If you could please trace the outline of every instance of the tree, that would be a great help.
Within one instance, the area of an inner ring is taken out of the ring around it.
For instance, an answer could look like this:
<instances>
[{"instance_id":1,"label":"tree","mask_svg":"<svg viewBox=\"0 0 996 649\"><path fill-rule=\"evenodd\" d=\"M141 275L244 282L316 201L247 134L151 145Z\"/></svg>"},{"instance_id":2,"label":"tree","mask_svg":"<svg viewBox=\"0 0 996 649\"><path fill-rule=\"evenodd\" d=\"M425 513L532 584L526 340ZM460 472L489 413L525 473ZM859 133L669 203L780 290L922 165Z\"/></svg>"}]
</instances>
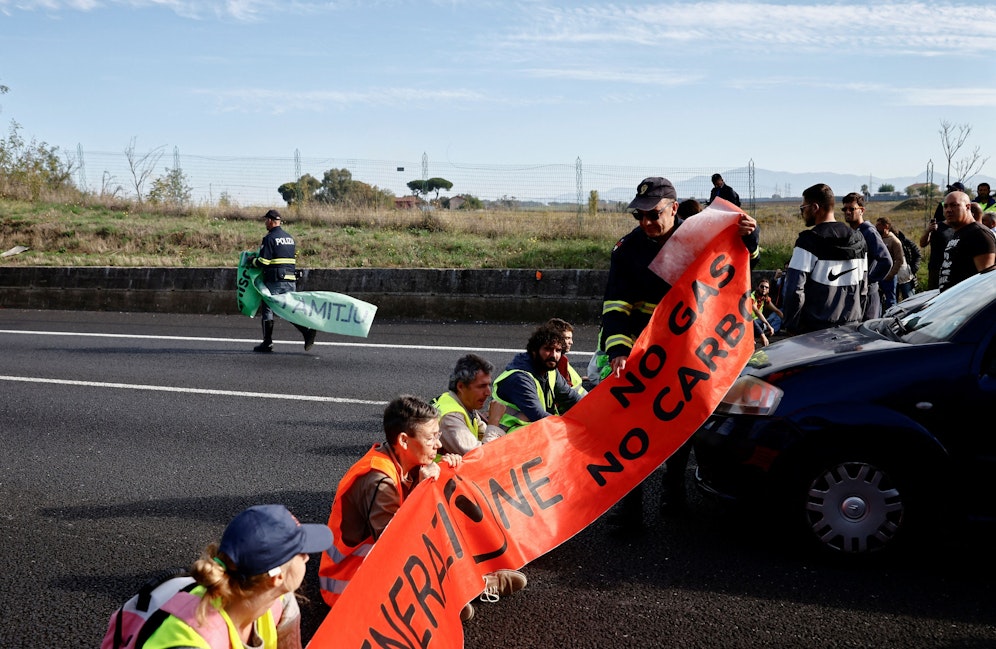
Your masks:
<instances>
[{"instance_id":1,"label":"tree","mask_svg":"<svg viewBox=\"0 0 996 649\"><path fill-rule=\"evenodd\" d=\"M588 206L588 211L590 216L594 216L597 214L599 202L599 195L597 190L591 190L589 195Z\"/></svg>"},{"instance_id":2,"label":"tree","mask_svg":"<svg viewBox=\"0 0 996 649\"><path fill-rule=\"evenodd\" d=\"M930 198L937 194L939 189L937 185L933 183L916 183L905 188L907 195L914 197L923 197Z\"/></svg>"},{"instance_id":3,"label":"tree","mask_svg":"<svg viewBox=\"0 0 996 649\"><path fill-rule=\"evenodd\" d=\"M895 187L891 184L885 183L886 184L881 184L877 191L880 193L890 193L895 191Z\"/></svg>"},{"instance_id":4,"label":"tree","mask_svg":"<svg viewBox=\"0 0 996 649\"><path fill-rule=\"evenodd\" d=\"M462 194L464 201L457 209L466 210L479 210L484 208L484 204L478 197L468 194Z\"/></svg>"},{"instance_id":5,"label":"tree","mask_svg":"<svg viewBox=\"0 0 996 649\"><path fill-rule=\"evenodd\" d=\"M153 172L164 152L165 145L160 146L144 154L138 154L135 149L136 138L133 137L129 145L124 151L132 177L137 200L140 204L143 200L143 189L145 183Z\"/></svg>"},{"instance_id":6,"label":"tree","mask_svg":"<svg viewBox=\"0 0 996 649\"><path fill-rule=\"evenodd\" d=\"M440 191L444 190L448 191L452 189L453 183L443 178L435 177L424 180L418 179L407 182L407 186L415 196L421 195L427 197L429 192L435 192L435 199L438 200Z\"/></svg>"},{"instance_id":7,"label":"tree","mask_svg":"<svg viewBox=\"0 0 996 649\"><path fill-rule=\"evenodd\" d=\"M956 180L965 183L981 170L989 158L982 156L978 146L967 156L957 161L952 162L958 152L965 144L972 131L972 126L966 123L962 124L954 124L942 119L940 131L942 148L947 164L946 185L952 184L951 174L953 165L957 176Z\"/></svg>"},{"instance_id":8,"label":"tree","mask_svg":"<svg viewBox=\"0 0 996 649\"><path fill-rule=\"evenodd\" d=\"M44 192L56 193L68 190L77 191L71 179L77 163L73 158L63 159L59 154L58 147L53 147L44 142L33 140L26 142L20 133L21 126L12 119L8 136L0 139L0 193L7 192L25 195L36 201Z\"/></svg>"},{"instance_id":9,"label":"tree","mask_svg":"<svg viewBox=\"0 0 996 649\"><path fill-rule=\"evenodd\" d=\"M338 169L334 168L325 171L316 196L320 201L330 204L341 203L346 202L352 186L353 181L351 172L347 169Z\"/></svg>"},{"instance_id":10,"label":"tree","mask_svg":"<svg viewBox=\"0 0 996 649\"><path fill-rule=\"evenodd\" d=\"M167 169L165 174L154 179L148 194L148 200L155 205L167 205L177 207L182 207L189 204L193 188L189 185L187 178L181 169Z\"/></svg>"},{"instance_id":11,"label":"tree","mask_svg":"<svg viewBox=\"0 0 996 649\"><path fill-rule=\"evenodd\" d=\"M389 191L352 179L352 173L347 169L333 169L325 171L321 184L315 193L315 198L324 203L332 205L343 205L354 207L376 208L381 207L393 207L394 201L394 195Z\"/></svg>"},{"instance_id":12,"label":"tree","mask_svg":"<svg viewBox=\"0 0 996 649\"><path fill-rule=\"evenodd\" d=\"M313 198L315 194L321 186L321 182L309 174L303 174L297 181L285 183L279 186L277 190L288 206L299 205Z\"/></svg>"}]
</instances>

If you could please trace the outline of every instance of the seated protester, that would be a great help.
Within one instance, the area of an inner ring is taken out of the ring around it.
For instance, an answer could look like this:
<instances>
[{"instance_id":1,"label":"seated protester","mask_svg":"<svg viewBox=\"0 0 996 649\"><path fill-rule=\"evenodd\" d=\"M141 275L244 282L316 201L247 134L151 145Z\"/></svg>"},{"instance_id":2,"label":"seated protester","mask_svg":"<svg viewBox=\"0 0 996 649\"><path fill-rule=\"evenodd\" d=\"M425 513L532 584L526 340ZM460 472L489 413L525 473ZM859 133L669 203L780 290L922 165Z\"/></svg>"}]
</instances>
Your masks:
<instances>
[{"instance_id":1,"label":"seated protester","mask_svg":"<svg viewBox=\"0 0 996 649\"><path fill-rule=\"evenodd\" d=\"M573 326L565 320L558 318L551 318L544 325L560 332L564 338L565 344L563 353L557 366L557 370L566 381L583 397L588 391L583 387L583 378L573 367L570 363L567 356L571 349L573 344Z\"/></svg>"},{"instance_id":2,"label":"seated protester","mask_svg":"<svg viewBox=\"0 0 996 649\"><path fill-rule=\"evenodd\" d=\"M219 542L208 545L190 569L190 578L179 578L170 581L193 582L173 595L146 618L141 630L131 629L124 641L125 646L159 649L178 647L217 649L260 647L267 649L297 649L301 648L300 625L300 610L294 594L303 581L309 554L327 550L332 544L332 535L325 526L318 524L300 524L284 506L275 504L250 507L235 517L226 528ZM109 637L120 619L111 618Z\"/></svg>"},{"instance_id":3,"label":"seated protester","mask_svg":"<svg viewBox=\"0 0 996 649\"><path fill-rule=\"evenodd\" d=\"M765 317L757 297L757 291L752 292L748 301L748 307L750 311L750 318L753 322L755 340L761 347L769 345L769 341L765 333L768 332L772 335L774 335L775 330Z\"/></svg>"},{"instance_id":4,"label":"seated protester","mask_svg":"<svg viewBox=\"0 0 996 649\"><path fill-rule=\"evenodd\" d=\"M319 576L322 597L330 606L334 606L374 544L380 537L411 491L422 481L438 477L441 469L434 461L441 446L438 410L413 395L401 395L387 405L383 418L385 441L375 445L347 471L337 487L328 524L334 539L333 547L322 555ZM517 591L526 586L526 578L520 571L500 570L485 576L483 601L497 601L498 597ZM442 456L441 461L455 468L462 464L462 456L450 453ZM474 608L469 602L461 613L461 619L468 620L474 616Z\"/></svg>"},{"instance_id":5,"label":"seated protester","mask_svg":"<svg viewBox=\"0 0 996 649\"><path fill-rule=\"evenodd\" d=\"M498 426L505 411L504 405L492 400L489 407L487 419L482 416L480 411L491 396L493 365L478 355L468 354L459 358L449 379L449 389L434 400L431 404L440 411L439 425L442 445L441 454L452 453L461 456L485 443L503 436L506 432Z\"/></svg>"},{"instance_id":6,"label":"seated protester","mask_svg":"<svg viewBox=\"0 0 996 649\"><path fill-rule=\"evenodd\" d=\"M563 335L557 331L542 325L533 332L527 343L526 352L517 354L507 366L505 371L494 381L494 398L506 406L506 412L502 418L502 428L510 432L547 416L563 414L581 399L581 395L568 384L558 371L557 367L566 345Z\"/></svg>"},{"instance_id":7,"label":"seated protester","mask_svg":"<svg viewBox=\"0 0 996 649\"><path fill-rule=\"evenodd\" d=\"M754 295L760 307L761 312L766 320L770 325L773 334L780 330L783 316L781 309L777 306L773 297L769 280L763 278L759 283Z\"/></svg>"}]
</instances>

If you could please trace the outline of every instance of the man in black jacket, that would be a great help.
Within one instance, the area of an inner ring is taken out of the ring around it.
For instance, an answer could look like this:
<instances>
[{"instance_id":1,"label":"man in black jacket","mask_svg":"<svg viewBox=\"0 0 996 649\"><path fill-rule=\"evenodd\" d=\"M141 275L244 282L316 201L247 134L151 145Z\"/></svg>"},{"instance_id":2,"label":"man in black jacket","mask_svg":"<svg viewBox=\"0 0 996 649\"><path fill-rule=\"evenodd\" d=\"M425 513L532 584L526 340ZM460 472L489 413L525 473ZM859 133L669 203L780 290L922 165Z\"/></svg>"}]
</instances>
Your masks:
<instances>
[{"instance_id":1,"label":"man in black jacket","mask_svg":"<svg viewBox=\"0 0 996 649\"><path fill-rule=\"evenodd\" d=\"M717 197L722 198L739 207L741 203L738 193L726 184L720 173L716 173L711 176L711 181L713 185L709 201L710 205Z\"/></svg>"},{"instance_id":2,"label":"man in black jacket","mask_svg":"<svg viewBox=\"0 0 996 649\"><path fill-rule=\"evenodd\" d=\"M789 333L796 334L862 321L864 301L867 295L867 279L868 271L867 246L864 237L845 223L837 222L834 215L835 197L830 187L825 184L817 184L804 190L800 213L809 229L799 233L787 271L785 283L784 327Z\"/></svg>"},{"instance_id":3,"label":"man in black jacket","mask_svg":"<svg viewBox=\"0 0 996 649\"><path fill-rule=\"evenodd\" d=\"M294 239L281 228L282 216L275 210L269 210L264 216L265 225L268 231L267 235L263 238L259 252L252 260L251 266L263 269L263 277L265 285L273 295L288 293L296 290L296 247ZM263 341L252 350L256 352L265 353L272 352L272 337L274 322L274 313L264 301L260 313L262 321ZM303 334L305 350L310 350L315 342L316 330L292 323Z\"/></svg>"},{"instance_id":4,"label":"man in black jacket","mask_svg":"<svg viewBox=\"0 0 996 649\"><path fill-rule=\"evenodd\" d=\"M629 355L637 339L649 322L654 310L672 286L648 267L658 254L668 254L667 242L684 221L677 216L677 193L672 183L664 177L648 177L638 185L636 195L628 206L639 225L617 242L611 254L609 274L603 304L598 348L606 354L607 362L601 370L600 380L612 374L618 377L625 371ZM665 513L677 513L683 509L685 500L685 471L690 445L686 444L667 459L661 510ZM610 517L610 523L631 532L643 527L642 486L638 486L621 501ZM757 222L747 214L741 214L737 229L752 259L759 253Z\"/></svg>"}]
</instances>

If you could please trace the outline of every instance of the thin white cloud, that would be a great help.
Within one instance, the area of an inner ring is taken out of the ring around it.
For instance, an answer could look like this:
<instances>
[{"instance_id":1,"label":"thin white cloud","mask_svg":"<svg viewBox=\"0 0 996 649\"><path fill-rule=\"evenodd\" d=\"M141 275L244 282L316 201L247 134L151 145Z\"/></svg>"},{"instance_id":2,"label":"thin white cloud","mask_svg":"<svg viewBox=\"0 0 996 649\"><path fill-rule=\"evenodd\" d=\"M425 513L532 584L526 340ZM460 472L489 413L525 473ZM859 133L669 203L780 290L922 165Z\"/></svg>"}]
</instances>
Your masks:
<instances>
[{"instance_id":1,"label":"thin white cloud","mask_svg":"<svg viewBox=\"0 0 996 649\"><path fill-rule=\"evenodd\" d=\"M996 89L990 88L947 88L932 87L928 88L912 88L902 89L899 93L905 104L913 106L927 106L973 108L996 108Z\"/></svg>"},{"instance_id":2,"label":"thin white cloud","mask_svg":"<svg viewBox=\"0 0 996 649\"><path fill-rule=\"evenodd\" d=\"M39 10L54 14L62 10L84 12L121 7L134 9L153 8L166 8L181 17L198 20L214 17L232 19L245 22L252 22L281 15L301 15L333 10L339 7L356 3L351 0L344 2L322 2L315 0L0 0L0 11L9 15L13 10L34 11Z\"/></svg>"},{"instance_id":3,"label":"thin white cloud","mask_svg":"<svg viewBox=\"0 0 996 649\"><path fill-rule=\"evenodd\" d=\"M936 52L996 51L996 30L976 29L971 27L996 24L996 7L986 4L905 2L849 3L799 3L784 4L747 2L668 2L642 5L611 4L564 8L553 5L533 6L528 24L509 35L510 42L543 44L580 45L627 42L639 45L667 48L694 41L698 47L733 46L821 49L843 46L891 52L898 48L921 55Z\"/></svg>"},{"instance_id":4,"label":"thin white cloud","mask_svg":"<svg viewBox=\"0 0 996 649\"><path fill-rule=\"evenodd\" d=\"M831 82L806 78L778 76L756 79L741 79L728 82L728 87L740 90L760 89L776 87L811 88L854 93L867 97L877 94L885 103L898 106L924 106L974 108L996 107L996 88L974 87L920 87L894 86L887 83L858 81Z\"/></svg>"},{"instance_id":5,"label":"thin white cloud","mask_svg":"<svg viewBox=\"0 0 996 649\"><path fill-rule=\"evenodd\" d=\"M328 109L344 108L357 105L390 106L403 102L409 105L429 105L441 103L474 103L493 102L497 100L476 91L453 89L431 90L392 87L359 91L288 91L259 88L249 88L220 91L213 89L201 89L192 91L196 94L213 97L222 112L261 112L275 114L283 114L289 112L322 112Z\"/></svg>"},{"instance_id":6,"label":"thin white cloud","mask_svg":"<svg viewBox=\"0 0 996 649\"><path fill-rule=\"evenodd\" d=\"M600 69L578 68L529 68L521 70L524 75L539 78L559 79L600 82L626 83L667 87L691 84L702 80L703 76L664 70L636 71L622 71L605 68Z\"/></svg>"}]
</instances>

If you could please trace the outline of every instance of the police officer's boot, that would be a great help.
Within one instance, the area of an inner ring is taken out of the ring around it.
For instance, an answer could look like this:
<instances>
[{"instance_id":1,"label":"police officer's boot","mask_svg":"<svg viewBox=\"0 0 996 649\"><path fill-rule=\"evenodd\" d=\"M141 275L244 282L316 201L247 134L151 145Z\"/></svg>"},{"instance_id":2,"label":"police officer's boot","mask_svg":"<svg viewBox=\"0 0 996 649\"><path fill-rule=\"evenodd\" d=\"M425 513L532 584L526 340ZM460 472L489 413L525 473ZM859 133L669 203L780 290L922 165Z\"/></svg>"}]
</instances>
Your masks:
<instances>
[{"instance_id":1,"label":"police officer's boot","mask_svg":"<svg viewBox=\"0 0 996 649\"><path fill-rule=\"evenodd\" d=\"M272 337L274 322L273 320L262 320L263 337L263 342L253 348L253 352L268 353L272 352Z\"/></svg>"},{"instance_id":2,"label":"police officer's boot","mask_svg":"<svg viewBox=\"0 0 996 649\"><path fill-rule=\"evenodd\" d=\"M686 472L691 449L691 441L689 440L672 454L663 464L664 472L661 483L660 513L666 517L679 517L688 513L687 504Z\"/></svg>"},{"instance_id":3,"label":"police officer's boot","mask_svg":"<svg viewBox=\"0 0 996 649\"><path fill-rule=\"evenodd\" d=\"M313 347L317 332L315 329L308 328L295 324L294 326L301 332L304 339L304 349L307 351Z\"/></svg>"},{"instance_id":4,"label":"police officer's boot","mask_svg":"<svg viewBox=\"0 0 996 649\"><path fill-rule=\"evenodd\" d=\"M639 533L644 530L643 515L643 487L642 482L622 498L608 514L607 523L619 533Z\"/></svg>"}]
</instances>

